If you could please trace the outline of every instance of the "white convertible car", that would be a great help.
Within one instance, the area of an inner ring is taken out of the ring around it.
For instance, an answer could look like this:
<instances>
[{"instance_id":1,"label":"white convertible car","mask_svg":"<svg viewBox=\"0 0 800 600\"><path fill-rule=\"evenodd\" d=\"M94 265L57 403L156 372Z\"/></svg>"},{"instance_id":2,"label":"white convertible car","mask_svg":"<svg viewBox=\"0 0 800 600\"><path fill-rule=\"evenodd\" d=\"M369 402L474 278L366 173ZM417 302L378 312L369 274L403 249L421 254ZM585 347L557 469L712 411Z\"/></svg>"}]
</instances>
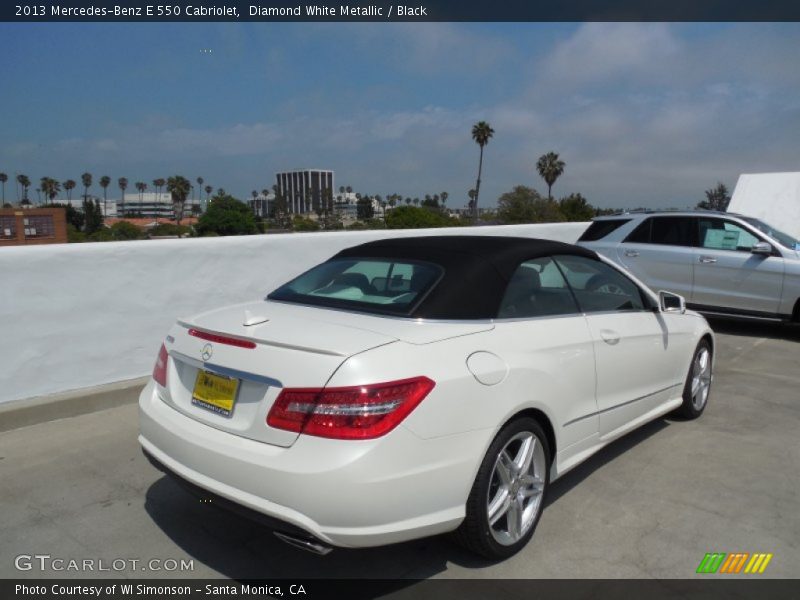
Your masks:
<instances>
[{"instance_id":1,"label":"white convertible car","mask_svg":"<svg viewBox=\"0 0 800 600\"><path fill-rule=\"evenodd\" d=\"M491 558L508 557L522 548L533 535L550 483L619 436L672 410L692 419L704 412L712 378L714 335L702 316L686 310L681 297L663 291L657 295L586 248L544 240L480 236L436 236L381 240L346 249L269 294L265 300L223 308L178 321L169 332L159 352L152 379L140 396L140 443L150 462L216 504L241 511L268 524L282 540L324 555L333 547L369 547L451 531L469 549Z\"/></svg>"}]
</instances>

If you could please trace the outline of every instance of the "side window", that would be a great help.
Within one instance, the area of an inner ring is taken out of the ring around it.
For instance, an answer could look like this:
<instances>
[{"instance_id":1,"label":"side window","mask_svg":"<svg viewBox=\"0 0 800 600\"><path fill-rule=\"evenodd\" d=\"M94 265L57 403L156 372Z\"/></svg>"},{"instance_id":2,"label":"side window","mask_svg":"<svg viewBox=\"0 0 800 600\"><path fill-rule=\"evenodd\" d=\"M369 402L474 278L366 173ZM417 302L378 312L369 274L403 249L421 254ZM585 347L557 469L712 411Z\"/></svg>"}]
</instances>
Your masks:
<instances>
[{"instance_id":1,"label":"side window","mask_svg":"<svg viewBox=\"0 0 800 600\"><path fill-rule=\"evenodd\" d=\"M695 246L695 224L693 218L676 216L660 216L647 218L623 240L628 243L643 243L680 246Z\"/></svg>"},{"instance_id":2,"label":"side window","mask_svg":"<svg viewBox=\"0 0 800 600\"><path fill-rule=\"evenodd\" d=\"M761 240L753 234L736 224L727 220L712 218L703 218L699 220L700 246L707 249L740 251L749 252L753 246Z\"/></svg>"},{"instance_id":3,"label":"side window","mask_svg":"<svg viewBox=\"0 0 800 600\"><path fill-rule=\"evenodd\" d=\"M562 255L554 257L561 269L568 283L575 295L582 311L588 313L614 311L637 311L646 309L646 304L638 286L624 275L615 269L598 260L577 256Z\"/></svg>"},{"instance_id":4,"label":"side window","mask_svg":"<svg viewBox=\"0 0 800 600\"><path fill-rule=\"evenodd\" d=\"M576 314L580 312L572 294L555 262L548 256L524 262L517 268L510 281L500 305L498 318L528 318L559 315Z\"/></svg>"},{"instance_id":5,"label":"side window","mask_svg":"<svg viewBox=\"0 0 800 600\"><path fill-rule=\"evenodd\" d=\"M648 218L641 222L625 239L624 242L629 243L650 243L651 237L651 227L653 219L652 218Z\"/></svg>"},{"instance_id":6,"label":"side window","mask_svg":"<svg viewBox=\"0 0 800 600\"><path fill-rule=\"evenodd\" d=\"M695 225L693 217L677 217L657 217L653 218L651 237L651 243L655 244L681 246L694 246L695 242L694 227Z\"/></svg>"},{"instance_id":7,"label":"side window","mask_svg":"<svg viewBox=\"0 0 800 600\"><path fill-rule=\"evenodd\" d=\"M580 237L578 241L595 241L600 240L606 237L623 225L631 220L629 219L602 219L604 220L593 221L584 233Z\"/></svg>"}]
</instances>

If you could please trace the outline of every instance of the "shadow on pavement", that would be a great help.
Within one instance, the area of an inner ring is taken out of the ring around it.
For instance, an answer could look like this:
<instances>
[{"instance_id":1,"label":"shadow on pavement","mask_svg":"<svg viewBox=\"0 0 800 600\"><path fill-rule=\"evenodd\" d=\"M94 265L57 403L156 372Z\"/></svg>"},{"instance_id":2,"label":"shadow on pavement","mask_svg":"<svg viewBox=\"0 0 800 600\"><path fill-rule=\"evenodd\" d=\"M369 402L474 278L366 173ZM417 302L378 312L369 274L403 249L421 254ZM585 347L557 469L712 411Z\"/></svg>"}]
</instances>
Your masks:
<instances>
[{"instance_id":1,"label":"shadow on pavement","mask_svg":"<svg viewBox=\"0 0 800 600\"><path fill-rule=\"evenodd\" d=\"M706 317L715 333L747 337L779 339L796 342L800 342L800 325L796 324L728 318L722 317Z\"/></svg>"},{"instance_id":2,"label":"shadow on pavement","mask_svg":"<svg viewBox=\"0 0 800 600\"><path fill-rule=\"evenodd\" d=\"M235 579L262 578L357 578L398 579L409 578L409 585L414 583L413 579L426 579L446 570L448 560L470 567L486 566L492 563L473 556L453 543L444 535L384 547L359 550L336 549L327 556L318 556L292 547L278 540L269 529L246 518L201 502L168 476L164 476L151 485L146 494L145 509L157 525L187 554L223 575Z\"/></svg>"},{"instance_id":3,"label":"shadow on pavement","mask_svg":"<svg viewBox=\"0 0 800 600\"><path fill-rule=\"evenodd\" d=\"M426 579L446 570L449 562L470 569L490 566L493 562L478 557L458 546L446 536L439 536L383 547L360 550L336 549L327 556L318 556L289 546L278 540L269 529L246 518L201 502L168 477L164 476L151 485L146 494L145 509L162 531L189 555L220 574L235 579L262 578L327 578L338 579L361 578L398 580L407 578L409 586L417 579ZM662 418L647 424L608 446L555 482L548 493L547 505L556 502L593 472L668 426L668 422ZM404 586L401 582L387 581L386 594Z\"/></svg>"},{"instance_id":4,"label":"shadow on pavement","mask_svg":"<svg viewBox=\"0 0 800 600\"><path fill-rule=\"evenodd\" d=\"M640 427L610 444L567 473L552 484L548 492L545 507L555 502L574 488L590 475L601 467L611 462L626 452L669 426L669 421L667 417L662 417Z\"/></svg>"}]
</instances>

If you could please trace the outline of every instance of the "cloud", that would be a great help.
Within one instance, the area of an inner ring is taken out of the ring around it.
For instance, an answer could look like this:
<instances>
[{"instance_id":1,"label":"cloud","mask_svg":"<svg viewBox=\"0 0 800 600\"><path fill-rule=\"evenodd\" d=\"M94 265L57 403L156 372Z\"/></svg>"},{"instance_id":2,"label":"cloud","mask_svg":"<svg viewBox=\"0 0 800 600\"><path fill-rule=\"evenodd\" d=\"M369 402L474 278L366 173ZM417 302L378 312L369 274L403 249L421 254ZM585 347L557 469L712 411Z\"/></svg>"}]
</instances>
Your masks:
<instances>
[{"instance_id":1,"label":"cloud","mask_svg":"<svg viewBox=\"0 0 800 600\"><path fill-rule=\"evenodd\" d=\"M795 64L800 46L797 24L732 26L590 23L564 29L545 25L492 26L424 23L420 24L350 24L335 28L309 24L282 38L277 56L263 55L265 66L277 62L285 75L297 70L297 44L333 44L348 49L340 56L353 62L330 66L335 87L321 85L289 93L279 101L292 109L212 121L215 126L204 126L199 119L176 119L167 114L140 115L136 121L95 128L96 136L73 136L65 129L48 142L8 139L0 151L0 163L12 162L31 172L79 173L88 168L132 176L136 170L148 177L183 169L204 174L216 184L243 195L273 178L275 171L309 164L337 170L337 182L368 193L398 193L412 197L448 190L454 207L464 202L477 172L478 149L469 135L475 121L488 119L496 133L485 151L481 203L489 204L516 184L543 186L534 169L537 156L553 149L568 163L553 192L558 195L579 191L599 206L685 206L702 198L702 192L720 180L732 187L739 172L796 170L800 124L800 73ZM370 77L352 70L352 64L364 65L365 54L373 63ZM244 50L253 42L241 35Z\"/></svg>"}]
</instances>

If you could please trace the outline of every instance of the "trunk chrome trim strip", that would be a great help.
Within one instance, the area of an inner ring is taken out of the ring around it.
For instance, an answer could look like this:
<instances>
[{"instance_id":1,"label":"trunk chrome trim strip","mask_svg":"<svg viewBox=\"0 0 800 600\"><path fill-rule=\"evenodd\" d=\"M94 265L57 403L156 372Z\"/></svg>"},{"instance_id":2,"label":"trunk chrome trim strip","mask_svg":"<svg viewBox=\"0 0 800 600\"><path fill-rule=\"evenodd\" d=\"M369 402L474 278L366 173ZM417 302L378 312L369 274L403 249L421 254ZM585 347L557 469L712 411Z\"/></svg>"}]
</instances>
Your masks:
<instances>
[{"instance_id":1,"label":"trunk chrome trim strip","mask_svg":"<svg viewBox=\"0 0 800 600\"><path fill-rule=\"evenodd\" d=\"M265 384L271 387L283 388L283 383L276 379L256 374L242 371L205 362L195 359L175 350L169 350L168 353L172 356L187 364L196 368L204 370L220 375L232 378L256 382Z\"/></svg>"}]
</instances>

